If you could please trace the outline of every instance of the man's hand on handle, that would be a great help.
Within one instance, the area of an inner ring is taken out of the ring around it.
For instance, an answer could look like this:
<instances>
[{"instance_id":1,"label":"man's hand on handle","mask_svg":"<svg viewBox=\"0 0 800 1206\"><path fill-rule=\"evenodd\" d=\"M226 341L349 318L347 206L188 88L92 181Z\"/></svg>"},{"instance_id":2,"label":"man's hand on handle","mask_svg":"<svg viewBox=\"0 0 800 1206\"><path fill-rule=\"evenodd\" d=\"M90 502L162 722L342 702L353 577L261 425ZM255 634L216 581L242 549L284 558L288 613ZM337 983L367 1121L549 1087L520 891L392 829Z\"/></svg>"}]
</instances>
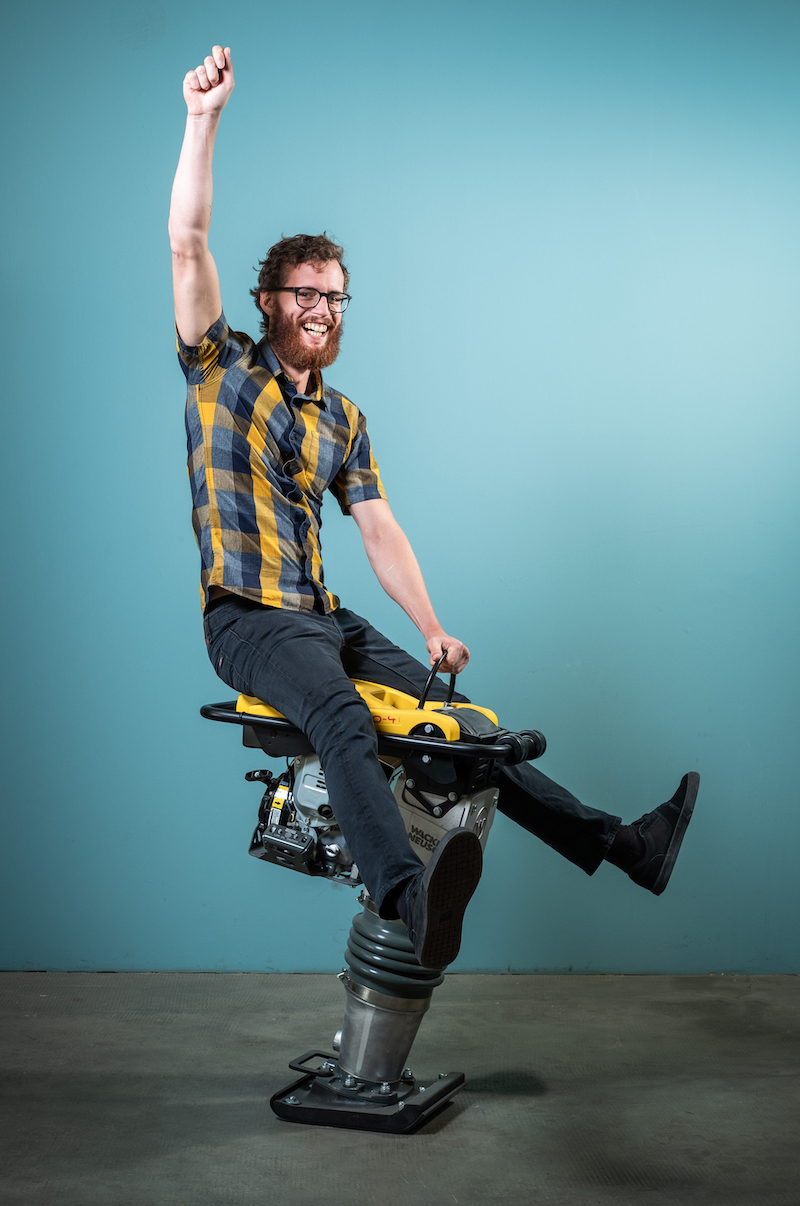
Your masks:
<instances>
[{"instance_id":1,"label":"man's hand on handle","mask_svg":"<svg viewBox=\"0 0 800 1206\"><path fill-rule=\"evenodd\" d=\"M465 668L470 658L469 650L462 642L444 633L439 633L426 640L426 646L430 654L430 665L434 666L444 652L447 651L447 657L441 668L441 673L458 673Z\"/></svg>"}]
</instances>

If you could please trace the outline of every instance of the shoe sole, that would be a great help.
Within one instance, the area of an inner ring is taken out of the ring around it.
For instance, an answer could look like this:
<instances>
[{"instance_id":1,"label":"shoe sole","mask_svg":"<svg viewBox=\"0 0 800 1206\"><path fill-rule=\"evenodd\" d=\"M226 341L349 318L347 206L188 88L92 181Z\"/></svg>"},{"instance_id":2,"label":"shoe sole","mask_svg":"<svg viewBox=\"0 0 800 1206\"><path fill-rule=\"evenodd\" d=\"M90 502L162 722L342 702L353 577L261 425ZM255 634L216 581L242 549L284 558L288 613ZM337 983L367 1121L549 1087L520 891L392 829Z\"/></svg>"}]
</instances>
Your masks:
<instances>
[{"instance_id":1,"label":"shoe sole","mask_svg":"<svg viewBox=\"0 0 800 1206\"><path fill-rule=\"evenodd\" d=\"M477 835L469 830L456 830L444 835L423 877L423 885L426 880L427 904L425 937L417 956L422 966L431 969L444 968L456 958L460 948L464 912L479 882L482 869L482 847Z\"/></svg>"},{"instance_id":2,"label":"shoe sole","mask_svg":"<svg viewBox=\"0 0 800 1206\"><path fill-rule=\"evenodd\" d=\"M698 792L700 777L697 772L689 772L682 780L678 790L672 798L673 802L680 793L684 790L684 800L670 843L664 856L662 866L651 890L654 895L660 895L665 889L668 883L678 855L687 828L692 816Z\"/></svg>"}]
</instances>

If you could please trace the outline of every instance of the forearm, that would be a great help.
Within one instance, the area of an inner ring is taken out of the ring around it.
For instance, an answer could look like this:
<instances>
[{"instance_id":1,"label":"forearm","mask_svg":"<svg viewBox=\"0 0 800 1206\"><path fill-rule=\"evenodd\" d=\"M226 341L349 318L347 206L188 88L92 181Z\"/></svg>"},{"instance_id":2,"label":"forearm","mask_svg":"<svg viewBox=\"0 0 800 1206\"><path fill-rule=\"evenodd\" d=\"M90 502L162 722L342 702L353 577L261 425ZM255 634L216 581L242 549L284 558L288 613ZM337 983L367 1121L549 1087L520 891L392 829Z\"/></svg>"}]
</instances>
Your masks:
<instances>
[{"instance_id":1,"label":"forearm","mask_svg":"<svg viewBox=\"0 0 800 1206\"><path fill-rule=\"evenodd\" d=\"M423 636L430 658L430 665L437 664L443 652L447 655L442 668L446 672L459 673L469 661L469 651L463 643L443 630L432 607L419 566L407 538L395 519L385 499L373 499L352 504L350 510L359 529L370 564L384 590L406 612Z\"/></svg>"},{"instance_id":2,"label":"forearm","mask_svg":"<svg viewBox=\"0 0 800 1206\"><path fill-rule=\"evenodd\" d=\"M406 613L422 634L426 642L433 636L443 631L431 603L420 568L407 537L399 527L372 538L365 546L370 564L383 589Z\"/></svg>"},{"instance_id":3,"label":"forearm","mask_svg":"<svg viewBox=\"0 0 800 1206\"><path fill-rule=\"evenodd\" d=\"M172 190L169 223L169 233L173 253L180 255L202 254L207 250L213 197L213 175L212 171L214 144L219 123L219 113L187 116L186 130Z\"/></svg>"}]
</instances>

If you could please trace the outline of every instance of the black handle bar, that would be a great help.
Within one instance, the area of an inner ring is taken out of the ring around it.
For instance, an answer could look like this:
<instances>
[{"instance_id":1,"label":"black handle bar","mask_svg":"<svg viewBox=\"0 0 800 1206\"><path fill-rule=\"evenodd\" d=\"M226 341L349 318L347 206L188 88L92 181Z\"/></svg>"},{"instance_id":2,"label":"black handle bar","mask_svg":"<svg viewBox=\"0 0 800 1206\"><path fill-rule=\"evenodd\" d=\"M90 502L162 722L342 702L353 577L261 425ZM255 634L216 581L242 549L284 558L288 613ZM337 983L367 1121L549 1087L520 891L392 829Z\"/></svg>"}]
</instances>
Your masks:
<instances>
[{"instance_id":1,"label":"black handle bar","mask_svg":"<svg viewBox=\"0 0 800 1206\"><path fill-rule=\"evenodd\" d=\"M424 686L419 702L417 706L417 710L423 709L424 705L427 701L428 694L441 668L447 657L448 651L446 648L441 656L433 667ZM449 687L445 705L449 705L452 701L455 689L456 677L455 673L451 673Z\"/></svg>"}]
</instances>

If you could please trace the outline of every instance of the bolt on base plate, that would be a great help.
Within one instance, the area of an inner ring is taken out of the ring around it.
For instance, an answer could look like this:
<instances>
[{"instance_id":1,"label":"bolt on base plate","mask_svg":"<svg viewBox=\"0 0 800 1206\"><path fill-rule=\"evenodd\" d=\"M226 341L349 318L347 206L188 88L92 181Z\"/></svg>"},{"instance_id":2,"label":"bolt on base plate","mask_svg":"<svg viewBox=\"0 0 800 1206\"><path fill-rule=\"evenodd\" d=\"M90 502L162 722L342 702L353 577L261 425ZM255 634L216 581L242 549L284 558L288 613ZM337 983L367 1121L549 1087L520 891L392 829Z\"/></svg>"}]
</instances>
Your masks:
<instances>
[{"instance_id":1,"label":"bolt on base plate","mask_svg":"<svg viewBox=\"0 0 800 1206\"><path fill-rule=\"evenodd\" d=\"M310 1071L271 1098L270 1105L274 1113L284 1120L313 1125L372 1131L394 1134L410 1134L417 1130L447 1106L450 1100L465 1084L464 1073L440 1074L433 1082L419 1083L406 1079L391 1086L388 1095L384 1087L360 1081L356 1086L344 1088L343 1074L336 1063L336 1056L321 1052L310 1052L289 1064L296 1070L301 1070L304 1063L315 1056L323 1058L324 1064Z\"/></svg>"}]
</instances>

